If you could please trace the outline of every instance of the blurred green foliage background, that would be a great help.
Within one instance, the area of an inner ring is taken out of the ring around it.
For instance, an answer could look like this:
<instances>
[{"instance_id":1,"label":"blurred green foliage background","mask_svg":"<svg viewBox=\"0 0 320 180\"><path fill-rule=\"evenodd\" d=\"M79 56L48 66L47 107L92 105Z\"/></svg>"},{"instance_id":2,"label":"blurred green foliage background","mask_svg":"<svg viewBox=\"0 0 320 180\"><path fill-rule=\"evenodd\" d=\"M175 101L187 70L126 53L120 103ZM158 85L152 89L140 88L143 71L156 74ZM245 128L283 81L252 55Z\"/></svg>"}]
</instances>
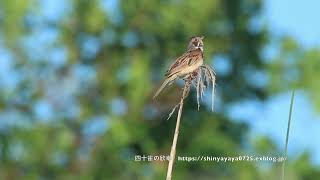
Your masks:
<instances>
[{"instance_id":1,"label":"blurred green foliage background","mask_svg":"<svg viewBox=\"0 0 320 180\"><path fill-rule=\"evenodd\" d=\"M177 150L177 156L220 156L261 155L278 156L282 155L283 147L276 144L268 137L257 137L252 140L248 139L249 124L237 121L226 115L229 106L234 103L249 99L264 101L273 94L290 90L294 88L303 89L311 96L316 108L320 108L320 81L315 82L314 78L320 76L320 49L304 49L290 37L279 38L281 46L277 57L271 61L260 54L271 38L266 25L254 25L262 13L263 1L259 0L111 0L79 0L59 1L51 4L44 0L13 1L0 0L0 62L2 60L0 90L0 179L145 179L164 179L168 162L154 161L135 161L135 155L169 155L175 124L175 114L169 121L165 121L170 111L179 100L181 89L179 83L169 88L155 101L151 98L163 77L165 70L174 59L185 51L188 40L191 36L204 35L206 63L214 67L214 60L226 61L229 68L217 74L217 89L215 111L211 113L209 105L211 99L208 93L198 113L194 90L185 103ZM228 179L255 180L280 179L281 163L253 162L219 163L213 162L187 162L177 161L174 166L173 179ZM320 178L320 168L310 162L310 153L304 153L295 159L287 162L287 179L308 180ZM267 84L255 76L258 72L270 78ZM290 107L282 107L285 112Z\"/></svg>"}]
</instances>

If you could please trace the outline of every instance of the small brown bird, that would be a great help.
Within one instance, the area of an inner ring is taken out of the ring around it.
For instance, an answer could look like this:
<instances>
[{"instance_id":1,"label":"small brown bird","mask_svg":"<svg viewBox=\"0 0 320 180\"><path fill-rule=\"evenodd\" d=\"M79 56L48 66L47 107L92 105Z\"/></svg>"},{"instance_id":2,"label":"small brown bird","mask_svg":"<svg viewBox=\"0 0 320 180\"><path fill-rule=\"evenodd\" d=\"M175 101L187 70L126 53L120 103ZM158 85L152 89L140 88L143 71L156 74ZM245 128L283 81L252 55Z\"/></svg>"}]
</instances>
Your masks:
<instances>
[{"instance_id":1,"label":"small brown bird","mask_svg":"<svg viewBox=\"0 0 320 180\"><path fill-rule=\"evenodd\" d=\"M203 49L204 45L203 44L203 38L205 37L192 37L188 45L188 48L186 53L176 59L175 61L166 72L165 77L166 77L160 88L157 91L153 97L154 98L159 95L159 94L167 85L172 83L175 79L182 77L193 72L197 69L202 65L203 65L203 58L204 60Z\"/></svg>"}]
</instances>

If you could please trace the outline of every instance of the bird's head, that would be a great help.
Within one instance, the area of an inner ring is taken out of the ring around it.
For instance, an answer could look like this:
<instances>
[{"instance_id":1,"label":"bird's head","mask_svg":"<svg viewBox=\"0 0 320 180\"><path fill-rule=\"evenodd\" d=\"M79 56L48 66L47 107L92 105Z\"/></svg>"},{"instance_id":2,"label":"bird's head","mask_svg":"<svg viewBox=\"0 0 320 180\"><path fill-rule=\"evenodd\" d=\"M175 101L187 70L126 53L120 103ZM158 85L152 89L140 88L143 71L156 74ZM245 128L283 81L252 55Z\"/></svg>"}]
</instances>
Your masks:
<instances>
[{"instance_id":1,"label":"bird's head","mask_svg":"<svg viewBox=\"0 0 320 180\"><path fill-rule=\"evenodd\" d=\"M195 36L197 37L192 37L188 45L188 51L199 49L202 51L203 51L204 44L203 43L203 37L204 39L203 35L202 37Z\"/></svg>"}]
</instances>

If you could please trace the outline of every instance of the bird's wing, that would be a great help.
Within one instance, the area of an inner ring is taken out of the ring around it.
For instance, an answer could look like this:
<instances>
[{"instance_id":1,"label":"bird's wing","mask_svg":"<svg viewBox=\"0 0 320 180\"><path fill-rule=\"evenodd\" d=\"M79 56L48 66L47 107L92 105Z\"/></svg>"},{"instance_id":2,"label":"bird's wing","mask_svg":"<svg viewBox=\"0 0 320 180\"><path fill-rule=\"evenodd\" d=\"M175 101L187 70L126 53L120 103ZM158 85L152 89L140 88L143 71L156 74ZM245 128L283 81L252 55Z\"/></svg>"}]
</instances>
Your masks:
<instances>
[{"instance_id":1,"label":"bird's wing","mask_svg":"<svg viewBox=\"0 0 320 180\"><path fill-rule=\"evenodd\" d=\"M165 75L167 77L173 76L172 75L177 73L183 69L194 64L200 59L198 58L203 58L203 55L201 50L192 50L194 51L189 51L185 53L181 56L176 59L174 63L173 63L167 71Z\"/></svg>"}]
</instances>

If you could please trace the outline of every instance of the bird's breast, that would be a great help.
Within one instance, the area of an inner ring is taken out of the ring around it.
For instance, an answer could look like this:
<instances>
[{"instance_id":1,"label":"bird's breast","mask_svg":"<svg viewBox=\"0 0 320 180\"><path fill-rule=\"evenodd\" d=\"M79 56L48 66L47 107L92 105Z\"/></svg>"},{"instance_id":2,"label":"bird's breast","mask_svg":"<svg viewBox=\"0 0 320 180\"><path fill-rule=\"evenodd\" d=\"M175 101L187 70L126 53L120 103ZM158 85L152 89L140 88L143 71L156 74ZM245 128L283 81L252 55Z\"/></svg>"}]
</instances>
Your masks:
<instances>
[{"instance_id":1,"label":"bird's breast","mask_svg":"<svg viewBox=\"0 0 320 180\"><path fill-rule=\"evenodd\" d=\"M198 61L197 59L197 62L187 67L180 71L179 76L183 76L187 74L191 73L198 69L203 63L203 59L201 57Z\"/></svg>"}]
</instances>

